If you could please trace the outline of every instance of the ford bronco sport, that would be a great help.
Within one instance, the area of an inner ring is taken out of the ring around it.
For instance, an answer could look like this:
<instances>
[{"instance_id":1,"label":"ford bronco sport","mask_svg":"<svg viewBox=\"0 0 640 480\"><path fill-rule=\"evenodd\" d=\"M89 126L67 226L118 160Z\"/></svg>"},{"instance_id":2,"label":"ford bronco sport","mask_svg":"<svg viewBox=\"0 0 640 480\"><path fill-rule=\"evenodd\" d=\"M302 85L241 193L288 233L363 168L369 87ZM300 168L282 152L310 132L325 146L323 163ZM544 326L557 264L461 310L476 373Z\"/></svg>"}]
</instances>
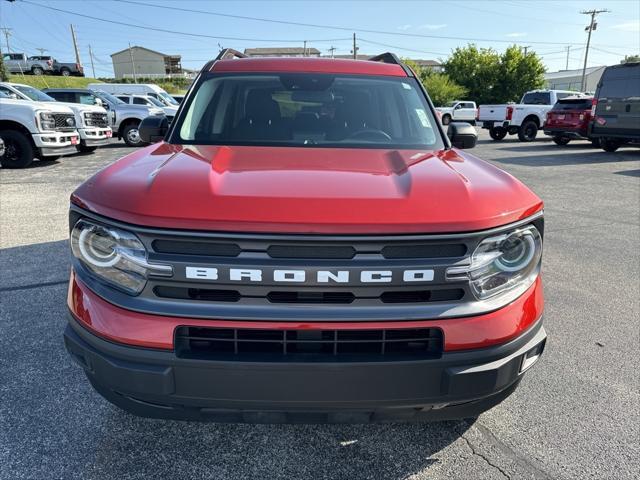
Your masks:
<instances>
[{"instance_id":1,"label":"ford bronco sport","mask_svg":"<svg viewBox=\"0 0 640 480\"><path fill-rule=\"evenodd\" d=\"M139 128L145 142L155 142L98 172L71 195L70 225L73 266L68 294L69 320L65 333L66 348L99 393L118 406L139 415L171 419L261 422L355 422L436 420L476 416L508 396L541 355L547 338L542 323L543 297L540 273L543 231L542 201L514 177L461 150L476 145L475 128L452 121L446 135L436 118L433 105L414 73L390 53L366 61L316 58L249 58L228 49L203 67L170 126L165 117L148 117Z\"/></svg>"}]
</instances>

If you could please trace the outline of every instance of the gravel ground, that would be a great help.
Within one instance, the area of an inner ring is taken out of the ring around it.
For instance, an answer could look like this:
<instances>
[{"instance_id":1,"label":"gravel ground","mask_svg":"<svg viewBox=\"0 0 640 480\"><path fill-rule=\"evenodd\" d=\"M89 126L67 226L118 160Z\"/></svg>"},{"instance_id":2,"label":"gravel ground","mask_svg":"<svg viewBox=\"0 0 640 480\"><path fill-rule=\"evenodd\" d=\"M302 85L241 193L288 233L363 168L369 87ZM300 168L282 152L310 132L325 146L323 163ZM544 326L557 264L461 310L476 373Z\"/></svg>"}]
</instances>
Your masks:
<instances>
[{"instance_id":1,"label":"gravel ground","mask_svg":"<svg viewBox=\"0 0 640 480\"><path fill-rule=\"evenodd\" d=\"M545 320L549 339L543 360L528 374L518 390L503 403L473 422L410 425L225 425L159 421L136 418L113 407L91 390L80 369L68 358L62 342L68 269L67 218L68 197L75 186L100 168L132 150L117 142L92 154L64 158L56 162L36 162L26 170L0 170L0 339L0 479L131 479L135 478L214 479L578 479L636 479L640 470L640 379L637 366L640 338L640 248L640 150L627 148L610 155L579 141L562 148L543 138L528 145L511 138L494 144L482 130L475 154L500 166L523 180L546 201L546 219L544 273L547 304Z\"/></svg>"}]
</instances>

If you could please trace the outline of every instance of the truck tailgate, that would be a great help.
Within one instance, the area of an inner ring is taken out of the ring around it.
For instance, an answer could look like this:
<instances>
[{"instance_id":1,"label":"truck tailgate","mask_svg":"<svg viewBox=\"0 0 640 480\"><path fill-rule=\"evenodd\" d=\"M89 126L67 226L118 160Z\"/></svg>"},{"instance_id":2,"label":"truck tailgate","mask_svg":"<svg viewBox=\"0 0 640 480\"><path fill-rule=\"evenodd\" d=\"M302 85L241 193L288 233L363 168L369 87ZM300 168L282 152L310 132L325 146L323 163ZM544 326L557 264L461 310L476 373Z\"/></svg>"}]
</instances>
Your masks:
<instances>
[{"instance_id":1,"label":"truck tailgate","mask_svg":"<svg viewBox=\"0 0 640 480\"><path fill-rule=\"evenodd\" d=\"M479 122L488 121L504 121L506 117L506 105L481 105L479 108Z\"/></svg>"}]
</instances>

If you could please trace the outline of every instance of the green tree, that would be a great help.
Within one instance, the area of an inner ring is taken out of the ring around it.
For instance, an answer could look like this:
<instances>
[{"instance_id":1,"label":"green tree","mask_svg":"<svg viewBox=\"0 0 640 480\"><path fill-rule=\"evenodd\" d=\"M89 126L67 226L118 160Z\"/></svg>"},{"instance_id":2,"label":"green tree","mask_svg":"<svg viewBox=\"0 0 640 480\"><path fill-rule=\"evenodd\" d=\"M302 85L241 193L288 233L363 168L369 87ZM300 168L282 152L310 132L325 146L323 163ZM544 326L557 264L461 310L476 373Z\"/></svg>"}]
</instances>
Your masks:
<instances>
[{"instance_id":1,"label":"green tree","mask_svg":"<svg viewBox=\"0 0 640 480\"><path fill-rule=\"evenodd\" d=\"M414 70L418 78L422 83L427 91L431 99L436 106L442 106L454 100L462 98L467 95L467 89L457 84L446 74L433 72L426 68L421 67L415 62L409 59L404 59L403 62Z\"/></svg>"},{"instance_id":2,"label":"green tree","mask_svg":"<svg viewBox=\"0 0 640 480\"><path fill-rule=\"evenodd\" d=\"M544 76L545 68L540 58L534 53L528 53L525 55L521 48L514 45L506 49L501 56L498 78L494 92L499 98L499 103L514 101L519 101L523 94L527 91L544 87Z\"/></svg>"},{"instance_id":3,"label":"green tree","mask_svg":"<svg viewBox=\"0 0 640 480\"><path fill-rule=\"evenodd\" d=\"M453 81L467 89L468 98L479 103L492 103L499 99L493 91L497 82L500 68L500 55L492 49L479 48L473 44L464 47L455 49L451 55L444 63L445 72Z\"/></svg>"},{"instance_id":4,"label":"green tree","mask_svg":"<svg viewBox=\"0 0 640 480\"><path fill-rule=\"evenodd\" d=\"M423 78L421 80L434 104L437 106L443 106L452 101L466 98L468 89L454 82L447 74L441 73L429 73Z\"/></svg>"},{"instance_id":5,"label":"green tree","mask_svg":"<svg viewBox=\"0 0 640 480\"><path fill-rule=\"evenodd\" d=\"M640 62L640 55L634 55L625 55L624 59L619 63L623 64L628 63L633 63Z\"/></svg>"},{"instance_id":6,"label":"green tree","mask_svg":"<svg viewBox=\"0 0 640 480\"><path fill-rule=\"evenodd\" d=\"M534 53L525 54L520 48L514 45L508 48L501 55L492 49L479 48L475 45L471 44L465 47L456 48L444 65L446 73L450 76L453 81L468 89L468 98L480 104L495 103L503 103L519 100L523 93L529 90L540 88L544 85L544 75L545 69L541 59Z\"/></svg>"},{"instance_id":7,"label":"green tree","mask_svg":"<svg viewBox=\"0 0 640 480\"><path fill-rule=\"evenodd\" d=\"M8 81L8 73L2 57L2 55L0 55L0 81Z\"/></svg>"}]
</instances>

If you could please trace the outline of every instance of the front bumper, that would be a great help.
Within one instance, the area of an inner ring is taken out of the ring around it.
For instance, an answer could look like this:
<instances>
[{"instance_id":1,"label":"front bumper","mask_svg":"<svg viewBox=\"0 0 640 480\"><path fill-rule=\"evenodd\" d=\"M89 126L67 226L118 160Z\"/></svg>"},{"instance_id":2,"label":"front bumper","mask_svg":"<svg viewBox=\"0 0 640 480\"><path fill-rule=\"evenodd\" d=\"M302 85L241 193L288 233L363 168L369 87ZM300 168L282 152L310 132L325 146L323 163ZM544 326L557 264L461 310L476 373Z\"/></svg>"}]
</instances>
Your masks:
<instances>
[{"instance_id":1,"label":"front bumper","mask_svg":"<svg viewBox=\"0 0 640 480\"><path fill-rule=\"evenodd\" d=\"M65 345L72 357L83 369L96 390L114 404L137 415L171 419L269 423L316 422L356 422L441 420L476 416L500 402L514 390L526 369L536 361L544 348L546 336L541 319L520 336L501 345L482 349L443 353L438 359L385 362L248 362L199 360L178 358L174 352L127 346L101 339L83 327L73 316L69 314L69 323L64 334Z\"/></svg>"},{"instance_id":2,"label":"front bumper","mask_svg":"<svg viewBox=\"0 0 640 480\"><path fill-rule=\"evenodd\" d=\"M36 146L40 151L40 156L55 156L75 154L78 152L76 147L80 141L77 131L73 131L71 132L58 132L36 133L31 135Z\"/></svg>"},{"instance_id":3,"label":"front bumper","mask_svg":"<svg viewBox=\"0 0 640 480\"><path fill-rule=\"evenodd\" d=\"M81 144L88 147L97 146L103 146L108 144L109 140L112 136L112 131L110 127L98 128L84 128L78 129L79 137L80 135Z\"/></svg>"}]
</instances>

